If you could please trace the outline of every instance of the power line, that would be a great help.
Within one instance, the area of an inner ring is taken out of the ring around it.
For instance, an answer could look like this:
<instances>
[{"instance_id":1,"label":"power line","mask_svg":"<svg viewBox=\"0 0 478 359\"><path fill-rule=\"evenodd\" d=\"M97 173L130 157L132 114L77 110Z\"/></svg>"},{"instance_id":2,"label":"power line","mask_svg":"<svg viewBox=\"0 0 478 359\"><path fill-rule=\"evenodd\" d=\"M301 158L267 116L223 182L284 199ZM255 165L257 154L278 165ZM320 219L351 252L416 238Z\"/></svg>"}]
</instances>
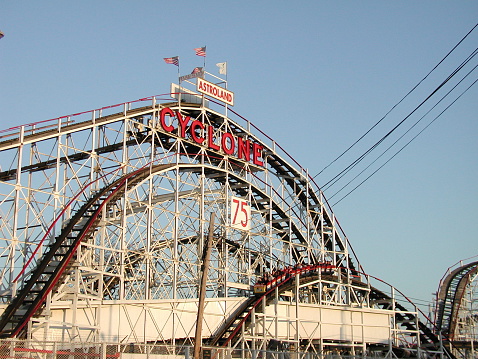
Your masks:
<instances>
[{"instance_id":1,"label":"power line","mask_svg":"<svg viewBox=\"0 0 478 359\"><path fill-rule=\"evenodd\" d=\"M478 52L478 47L449 75L431 94L430 94L403 119L396 125L378 141L364 153L354 161L336 175L330 180L322 186L322 189L325 190L333 185L352 169L358 164L368 155L374 150L397 129L409 118L419 109L431 98L463 68Z\"/></svg>"},{"instance_id":2,"label":"power line","mask_svg":"<svg viewBox=\"0 0 478 359\"><path fill-rule=\"evenodd\" d=\"M364 169L346 184L343 186L331 196L330 195L329 200L333 198L350 184L362 174L376 162L386 153L394 146L419 123L434 109L460 85L478 66L476 65L451 89L431 108L419 119L404 133L394 142L385 150L372 162Z\"/></svg>"},{"instance_id":3,"label":"power line","mask_svg":"<svg viewBox=\"0 0 478 359\"><path fill-rule=\"evenodd\" d=\"M438 115L425 127L409 141L398 151L389 159L371 174L356 186L339 200L332 205L334 206L339 203L358 188L374 175L395 157L415 139L423 132L433 123L461 97L465 93L474 85L478 82L478 79L477 79L466 89L450 104Z\"/></svg>"},{"instance_id":4,"label":"power line","mask_svg":"<svg viewBox=\"0 0 478 359\"><path fill-rule=\"evenodd\" d=\"M478 25L477 23L441 60L428 72L426 76L421 79L401 100L397 103L377 122L368 130L357 140L343 152L326 166L322 170L316 174L313 178L314 179L322 173L328 168L342 157L350 150L367 135L379 124L400 104L421 84L424 80L428 78L431 73L442 63L443 63L448 56L465 40Z\"/></svg>"}]
</instances>

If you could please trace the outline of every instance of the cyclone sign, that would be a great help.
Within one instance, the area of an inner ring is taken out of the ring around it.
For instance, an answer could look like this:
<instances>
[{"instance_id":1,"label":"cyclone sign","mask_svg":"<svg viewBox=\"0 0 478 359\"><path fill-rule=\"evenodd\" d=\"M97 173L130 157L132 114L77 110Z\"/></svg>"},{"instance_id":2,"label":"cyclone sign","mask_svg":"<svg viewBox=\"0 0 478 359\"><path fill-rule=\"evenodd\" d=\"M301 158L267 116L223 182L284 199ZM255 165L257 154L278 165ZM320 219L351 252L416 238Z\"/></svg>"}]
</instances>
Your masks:
<instances>
[{"instance_id":1,"label":"cyclone sign","mask_svg":"<svg viewBox=\"0 0 478 359\"><path fill-rule=\"evenodd\" d=\"M235 135L233 133L220 131L198 120L193 119L189 116L183 116L180 111L174 111L170 108L164 108L160 111L159 118L159 122L162 129L166 132L171 133L175 133L183 138L214 151L221 152L227 155L233 156L240 160L253 163L254 165L264 167L264 146L250 139Z\"/></svg>"}]
</instances>

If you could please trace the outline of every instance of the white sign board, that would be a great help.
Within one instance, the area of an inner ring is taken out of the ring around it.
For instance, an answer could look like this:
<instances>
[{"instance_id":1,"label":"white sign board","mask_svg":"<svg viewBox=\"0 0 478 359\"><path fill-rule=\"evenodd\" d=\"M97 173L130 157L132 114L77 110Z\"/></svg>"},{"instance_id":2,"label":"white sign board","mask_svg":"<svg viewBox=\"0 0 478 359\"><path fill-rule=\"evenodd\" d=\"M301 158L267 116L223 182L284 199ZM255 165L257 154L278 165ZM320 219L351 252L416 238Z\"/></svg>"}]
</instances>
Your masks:
<instances>
[{"instance_id":1,"label":"white sign board","mask_svg":"<svg viewBox=\"0 0 478 359\"><path fill-rule=\"evenodd\" d=\"M236 229L245 230L250 230L250 215L251 211L249 202L244 199L236 197L231 197L231 227Z\"/></svg>"},{"instance_id":2,"label":"white sign board","mask_svg":"<svg viewBox=\"0 0 478 359\"><path fill-rule=\"evenodd\" d=\"M203 103L203 96L195 92L189 90L183 87L181 87L177 84L171 83L171 88L170 92L172 97L179 100L180 97L182 102L185 102L190 103L201 104ZM205 101L204 103L207 108L209 102L208 100L204 100Z\"/></svg>"},{"instance_id":3,"label":"white sign board","mask_svg":"<svg viewBox=\"0 0 478 359\"><path fill-rule=\"evenodd\" d=\"M229 91L224 88L200 78L197 78L197 91L214 98L226 103L232 106L234 105L234 92Z\"/></svg>"}]
</instances>

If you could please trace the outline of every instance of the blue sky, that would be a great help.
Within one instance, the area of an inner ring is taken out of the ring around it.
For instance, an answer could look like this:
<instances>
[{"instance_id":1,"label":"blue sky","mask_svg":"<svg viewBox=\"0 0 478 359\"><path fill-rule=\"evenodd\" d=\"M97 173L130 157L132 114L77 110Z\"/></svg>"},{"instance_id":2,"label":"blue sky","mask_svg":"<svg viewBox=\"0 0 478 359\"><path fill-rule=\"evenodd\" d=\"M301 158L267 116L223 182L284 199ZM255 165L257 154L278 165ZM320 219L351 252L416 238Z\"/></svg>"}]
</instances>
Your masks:
<instances>
[{"instance_id":1,"label":"blue sky","mask_svg":"<svg viewBox=\"0 0 478 359\"><path fill-rule=\"evenodd\" d=\"M6 35L0 42L0 129L70 114L168 92L170 83L177 80L177 68L163 62L162 57L180 56L182 75L187 74L204 60L194 54L193 48L207 45L207 71L216 72L215 63L228 61L228 88L235 92L235 109L273 138L312 174L318 173L377 122L444 57L478 21L478 1L180 1L4 1L0 10L0 29ZM365 183L335 206L334 210L363 266L367 272L390 283L410 297L430 301L445 270L458 261L478 254L477 156L478 152L478 85L475 85L406 148ZM362 154L409 114L478 46L478 32L476 28L461 46L359 144L317 177L318 185L323 185ZM333 204L402 147L478 77L475 71L413 130L362 176L329 201ZM380 154L452 88L448 86L407 120L383 144L341 182L326 190L326 196L330 197ZM462 73L468 72L478 61L474 58Z\"/></svg>"}]
</instances>

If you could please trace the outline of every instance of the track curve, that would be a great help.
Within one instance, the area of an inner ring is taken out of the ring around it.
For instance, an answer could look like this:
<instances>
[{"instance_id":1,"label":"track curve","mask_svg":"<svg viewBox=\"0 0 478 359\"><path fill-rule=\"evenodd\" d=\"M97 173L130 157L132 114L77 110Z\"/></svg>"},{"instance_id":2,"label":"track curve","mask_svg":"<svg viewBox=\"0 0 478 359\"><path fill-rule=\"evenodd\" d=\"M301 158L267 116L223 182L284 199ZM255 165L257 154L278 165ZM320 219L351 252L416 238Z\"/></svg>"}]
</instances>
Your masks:
<instances>
[{"instance_id":1,"label":"track curve","mask_svg":"<svg viewBox=\"0 0 478 359\"><path fill-rule=\"evenodd\" d=\"M472 277L478 273L478 261L476 261L460 266L452 271L444 278L440 284L439 290L437 294L437 302L436 327L439 332L448 338L453 341L455 338L455 334L459 312L464 293L466 288L469 284Z\"/></svg>"},{"instance_id":2,"label":"track curve","mask_svg":"<svg viewBox=\"0 0 478 359\"><path fill-rule=\"evenodd\" d=\"M33 316L38 315L45 303L46 298L49 293L55 290L68 269L80 243L86 240L96 231L96 227L100 219L100 215L103 210L108 208L108 204L115 201L122 193L128 185L133 185L156 171L169 167L169 165L157 165L147 167L126 175L99 191L77 211L51 245L23 285L16 296L7 307L0 318L0 337L22 337L22 331ZM79 226L82 221L83 225Z\"/></svg>"},{"instance_id":3,"label":"track curve","mask_svg":"<svg viewBox=\"0 0 478 359\"><path fill-rule=\"evenodd\" d=\"M328 263L322 263L314 265L306 266L300 268L291 270L287 269L280 274L279 277L274 278L266 284L267 290L263 293L249 297L228 319L216 334L207 341L210 346L234 346L235 341L237 341L239 331L249 325L251 321L251 315L254 310L263 310L259 305L264 302L266 306L275 299L276 290L279 295L294 288L294 279L299 278L301 286L316 281L320 278L328 278L336 281L339 279L332 277L332 270L336 268ZM421 350L433 352L441 350L441 339L425 324L415 315L407 310L404 306L382 291L365 283L359 281L355 281L355 285L370 289L369 299L376 302L382 309L394 311L395 315L394 321L398 325L409 331L419 331ZM410 356L410 352L403 348L399 347L394 347L393 352L400 357L403 355ZM448 357L452 359L456 358L449 350L447 353Z\"/></svg>"},{"instance_id":4,"label":"track curve","mask_svg":"<svg viewBox=\"0 0 478 359\"><path fill-rule=\"evenodd\" d=\"M61 322L64 337L71 329L79 339L102 336L123 342L131 341L192 342L189 329L194 321L194 301L198 295L201 253L204 248L204 231L207 215L214 210L218 219L214 235L213 262L208 280L207 298L216 304L217 311L209 313L211 342L216 345L238 340L237 325L246 326L252 309L261 310L258 299L267 302L273 299L272 292L248 298L237 312L231 315L229 311L250 294L251 287L266 272L297 265L305 267L274 283L273 291L286 291L296 285L294 278L300 278L300 284L306 286L319 277L327 277L328 292L320 292L322 283L313 288L318 293L313 304L325 303L345 311L363 306L372 313L380 302L383 318L397 308L395 321L412 333L420 324L384 293L372 288L332 210L320 190L304 169L270 138L232 110L222 114L202 104L179 102L169 97L161 104L154 98L143 99L135 104L130 103L58 119L50 123L21 126L0 138L1 157L18 159L0 166L0 221L3 229L0 246L10 257L2 256L4 267L0 290L7 308L0 318L0 335L4 337L25 335L26 323L41 314L47 298L54 309L43 328L40 319L26 335L46 336L49 322ZM250 207L251 229L245 230L231 226L232 198L239 198ZM120 304L122 312L109 323L122 320L122 325L103 326L105 312L100 316L97 302L103 307ZM44 245L46 227L58 234L43 254L25 262L27 253ZM137 326L129 319L139 302L144 309L144 331L139 339ZM98 310L94 320L58 315L78 309ZM164 324L147 326L162 317L157 311L163 302L171 306ZM288 341L308 341L311 346L318 336L303 331L303 338L288 337ZM361 351L384 339L361 336ZM421 341L433 346L436 338L422 328ZM239 157L239 143L248 143L248 156ZM21 287L16 292L8 286L14 277ZM69 210L57 215L69 200L75 201ZM333 348L336 339L328 335L328 348ZM96 180L96 185L85 191L85 183ZM262 148L259 162L253 148ZM269 338L258 338L262 346ZM387 321L384 338L390 333ZM329 268L335 269L333 274L326 273ZM241 121L230 118L234 113ZM350 341L344 336L337 340ZM105 116L106 110L115 112Z\"/></svg>"}]
</instances>

